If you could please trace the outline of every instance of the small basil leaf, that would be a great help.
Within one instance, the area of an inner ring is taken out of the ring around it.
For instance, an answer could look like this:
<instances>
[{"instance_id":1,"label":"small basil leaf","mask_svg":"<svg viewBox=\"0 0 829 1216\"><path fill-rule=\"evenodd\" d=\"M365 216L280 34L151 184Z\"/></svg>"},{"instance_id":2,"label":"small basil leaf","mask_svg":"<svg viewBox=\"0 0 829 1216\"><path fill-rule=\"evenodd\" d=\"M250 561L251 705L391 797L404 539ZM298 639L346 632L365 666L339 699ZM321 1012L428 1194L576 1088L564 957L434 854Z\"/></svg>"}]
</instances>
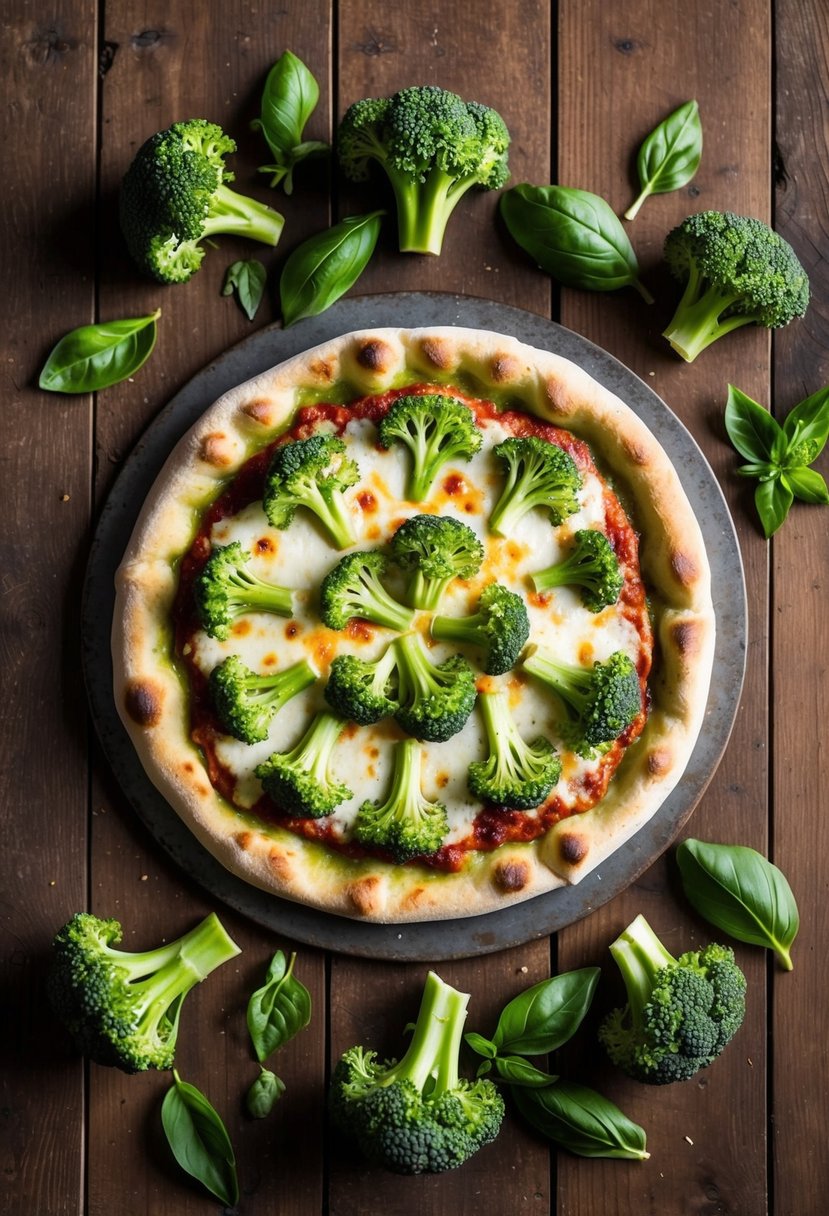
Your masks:
<instances>
[{"instance_id":1,"label":"small basil leaf","mask_svg":"<svg viewBox=\"0 0 829 1216\"><path fill-rule=\"evenodd\" d=\"M511 1085L537 1088L552 1084L557 1081L558 1077L542 1071L521 1056L497 1056L494 1061L495 1070L501 1079Z\"/></svg>"},{"instance_id":2,"label":"small basil leaf","mask_svg":"<svg viewBox=\"0 0 829 1216\"><path fill-rule=\"evenodd\" d=\"M256 259L236 261L228 267L223 284L222 294L226 296L235 292L239 303L250 321L254 319L262 299L267 277L267 273L263 264Z\"/></svg>"},{"instance_id":3,"label":"small basil leaf","mask_svg":"<svg viewBox=\"0 0 829 1216\"><path fill-rule=\"evenodd\" d=\"M39 387L48 391L68 393L86 393L100 390L121 382L138 371L152 353L157 338L157 321L162 312L159 308L152 315L82 326L65 335L52 350L40 374Z\"/></svg>"},{"instance_id":4,"label":"small basil leaf","mask_svg":"<svg viewBox=\"0 0 829 1216\"><path fill-rule=\"evenodd\" d=\"M522 993L507 1004L501 1014L492 1041L500 1054L542 1055L556 1050L574 1034L589 1008L600 974L599 968L592 967L572 971L544 980Z\"/></svg>"},{"instance_id":5,"label":"small basil leaf","mask_svg":"<svg viewBox=\"0 0 829 1216\"><path fill-rule=\"evenodd\" d=\"M474 1052L489 1059L494 1058L497 1053L495 1045L489 1040L474 1032L468 1032L464 1037L467 1044Z\"/></svg>"},{"instance_id":6,"label":"small basil leaf","mask_svg":"<svg viewBox=\"0 0 829 1216\"><path fill-rule=\"evenodd\" d=\"M330 149L323 141L302 141L305 126L319 100L319 89L315 78L305 64L290 51L286 51L270 69L263 92L260 118L251 123L253 128L262 130L274 158L274 164L261 167L260 171L273 173L271 187L284 181L285 192L291 194L293 186L293 171L296 165L310 156L322 154Z\"/></svg>"},{"instance_id":7,"label":"small basil leaf","mask_svg":"<svg viewBox=\"0 0 829 1216\"><path fill-rule=\"evenodd\" d=\"M784 478L795 497L805 502L813 504L824 504L829 503L829 490L822 475L815 470L804 467L785 470Z\"/></svg>"},{"instance_id":8,"label":"small basil leaf","mask_svg":"<svg viewBox=\"0 0 829 1216\"><path fill-rule=\"evenodd\" d=\"M285 263L280 282L280 293L283 321L286 327L303 318L317 315L327 309L351 288L365 268L373 252L379 235L381 218L386 212L379 210L363 216L353 216L310 238L293 251Z\"/></svg>"},{"instance_id":9,"label":"small basil leaf","mask_svg":"<svg viewBox=\"0 0 829 1216\"><path fill-rule=\"evenodd\" d=\"M637 165L641 193L625 214L626 219L633 220L645 200L652 194L659 194L676 190L691 181L698 169L702 152L702 130L697 102L693 100L685 103L663 120L644 140L638 152Z\"/></svg>"},{"instance_id":10,"label":"small basil leaf","mask_svg":"<svg viewBox=\"0 0 829 1216\"><path fill-rule=\"evenodd\" d=\"M246 1107L250 1115L255 1118L264 1118L268 1116L285 1091L285 1084L279 1077L269 1070L262 1068L259 1076L253 1083L246 1096Z\"/></svg>"},{"instance_id":11,"label":"small basil leaf","mask_svg":"<svg viewBox=\"0 0 829 1216\"><path fill-rule=\"evenodd\" d=\"M535 1129L558 1145L579 1156L640 1160L648 1159L649 1154L646 1150L646 1133L610 1101L592 1089L570 1082L561 1081L543 1088L516 1087L511 1092L519 1111Z\"/></svg>"},{"instance_id":12,"label":"small basil leaf","mask_svg":"<svg viewBox=\"0 0 829 1216\"><path fill-rule=\"evenodd\" d=\"M233 1207L239 1200L239 1190L234 1153L225 1127L219 1115L206 1098L197 1088L181 1080L174 1069L174 1083L165 1096L161 1111L163 1128L174 1157L184 1171L195 1178L224 1204Z\"/></svg>"},{"instance_id":13,"label":"small basil leaf","mask_svg":"<svg viewBox=\"0 0 829 1216\"><path fill-rule=\"evenodd\" d=\"M752 848L709 843L689 838L679 846L676 855L685 894L696 910L709 922L737 940L772 949L787 970L792 968L790 949L799 928L799 915L794 895L785 877L777 867Z\"/></svg>"},{"instance_id":14,"label":"small basil leaf","mask_svg":"<svg viewBox=\"0 0 829 1216\"><path fill-rule=\"evenodd\" d=\"M479 1078L486 1076L492 1069L492 1060L488 1059L484 1059L480 1064L476 1072L476 1077Z\"/></svg>"},{"instance_id":15,"label":"small basil leaf","mask_svg":"<svg viewBox=\"0 0 829 1216\"><path fill-rule=\"evenodd\" d=\"M780 475L780 470L775 466L766 462L754 462L739 466L737 470L738 474L760 480L768 480Z\"/></svg>"},{"instance_id":16,"label":"small basil leaf","mask_svg":"<svg viewBox=\"0 0 829 1216\"><path fill-rule=\"evenodd\" d=\"M553 185L536 187L525 183L503 192L500 203L501 214L512 237L545 271L566 286L598 291L612 291L629 285L635 287L650 304L653 299L639 280L639 266L629 239L619 219L604 199L590 192Z\"/></svg>"},{"instance_id":17,"label":"small basil leaf","mask_svg":"<svg viewBox=\"0 0 829 1216\"><path fill-rule=\"evenodd\" d=\"M293 975L296 954L292 954L286 970L284 955L279 950L271 961L264 985L253 993L249 1001L247 1011L247 1025L258 1060L263 1063L272 1052L289 1040L309 1023L311 1015L311 999L308 990Z\"/></svg>"},{"instance_id":18,"label":"small basil leaf","mask_svg":"<svg viewBox=\"0 0 829 1216\"><path fill-rule=\"evenodd\" d=\"M741 456L752 462L764 462L773 461L780 442L781 428L774 418L759 404L733 385L729 385L724 420L727 433L732 444Z\"/></svg>"},{"instance_id":19,"label":"small basil leaf","mask_svg":"<svg viewBox=\"0 0 829 1216\"><path fill-rule=\"evenodd\" d=\"M755 504L763 527L765 538L769 539L779 528L785 520L793 500L792 490L785 483L782 478L771 480L761 481L755 489Z\"/></svg>"},{"instance_id":20,"label":"small basil leaf","mask_svg":"<svg viewBox=\"0 0 829 1216\"><path fill-rule=\"evenodd\" d=\"M783 430L786 437L791 443L811 442L814 453L806 463L810 463L819 455L826 443L829 436L829 386L819 390L794 407L783 422Z\"/></svg>"}]
</instances>

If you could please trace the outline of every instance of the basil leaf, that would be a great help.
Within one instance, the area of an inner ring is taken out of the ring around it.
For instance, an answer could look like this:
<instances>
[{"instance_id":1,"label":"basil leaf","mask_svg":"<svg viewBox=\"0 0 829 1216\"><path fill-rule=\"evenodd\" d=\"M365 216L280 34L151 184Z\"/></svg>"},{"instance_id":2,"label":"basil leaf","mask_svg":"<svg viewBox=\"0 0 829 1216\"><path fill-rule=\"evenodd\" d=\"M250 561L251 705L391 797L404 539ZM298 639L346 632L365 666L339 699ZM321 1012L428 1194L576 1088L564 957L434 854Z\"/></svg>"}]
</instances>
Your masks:
<instances>
[{"instance_id":1,"label":"basil leaf","mask_svg":"<svg viewBox=\"0 0 829 1216\"><path fill-rule=\"evenodd\" d=\"M235 291L239 303L250 321L254 319L262 299L267 277L267 273L263 264L256 259L235 261L227 269L222 289L222 295L227 296Z\"/></svg>"},{"instance_id":2,"label":"basil leaf","mask_svg":"<svg viewBox=\"0 0 829 1216\"><path fill-rule=\"evenodd\" d=\"M599 968L591 967L572 971L544 980L522 993L507 1004L501 1013L492 1041L500 1054L542 1055L556 1050L574 1034L589 1008L600 974Z\"/></svg>"},{"instance_id":3,"label":"basil leaf","mask_svg":"<svg viewBox=\"0 0 829 1216\"><path fill-rule=\"evenodd\" d=\"M467 1044L474 1052L488 1059L493 1059L498 1052L493 1042L474 1032L469 1032L463 1036Z\"/></svg>"},{"instance_id":4,"label":"basil leaf","mask_svg":"<svg viewBox=\"0 0 829 1216\"><path fill-rule=\"evenodd\" d=\"M292 954L287 969L282 951L276 951L266 974L264 985L255 991L250 998L247 1009L247 1023L252 1042L258 1059L262 1063L279 1047L292 1038L309 1023L311 1016L311 999L308 990L293 975L296 953Z\"/></svg>"},{"instance_id":5,"label":"basil leaf","mask_svg":"<svg viewBox=\"0 0 829 1216\"><path fill-rule=\"evenodd\" d=\"M773 949L786 970L792 970L790 949L799 928L799 913L790 885L781 871L758 852L748 846L715 844L689 838L678 847L676 855L685 894L693 906L705 919L737 940Z\"/></svg>"},{"instance_id":6,"label":"basil leaf","mask_svg":"<svg viewBox=\"0 0 829 1216\"><path fill-rule=\"evenodd\" d=\"M629 239L620 221L608 204L600 197L585 191L552 185L538 187L525 183L503 192L500 203L501 214L513 239L534 258L540 267L566 286L598 291L611 291L630 285L636 288L649 304L652 298L639 280L639 266Z\"/></svg>"},{"instance_id":7,"label":"basil leaf","mask_svg":"<svg viewBox=\"0 0 829 1216\"><path fill-rule=\"evenodd\" d=\"M536 1130L560 1146L579 1156L642 1160L649 1158L646 1148L646 1133L610 1101L588 1087L565 1081L542 1088L514 1088L512 1095L519 1111Z\"/></svg>"},{"instance_id":8,"label":"basil leaf","mask_svg":"<svg viewBox=\"0 0 829 1216\"><path fill-rule=\"evenodd\" d=\"M494 1060L495 1070L500 1078L511 1085L536 1088L549 1085L557 1081L558 1077L542 1071L521 1056L496 1056Z\"/></svg>"},{"instance_id":9,"label":"basil leaf","mask_svg":"<svg viewBox=\"0 0 829 1216\"><path fill-rule=\"evenodd\" d=\"M776 466L767 462L751 462L738 467L737 471L739 475L754 478L763 481L780 476L780 469Z\"/></svg>"},{"instance_id":10,"label":"basil leaf","mask_svg":"<svg viewBox=\"0 0 829 1216\"><path fill-rule=\"evenodd\" d=\"M795 497L802 501L813 504L824 504L829 503L829 490L822 475L815 470L805 467L789 469L782 475L782 479L792 491Z\"/></svg>"},{"instance_id":11,"label":"basil leaf","mask_svg":"<svg viewBox=\"0 0 829 1216\"><path fill-rule=\"evenodd\" d=\"M350 289L368 264L379 236L381 218L386 212L379 210L364 216L352 216L307 240L291 253L284 266L280 282L280 293L283 321L286 327L303 318L319 315Z\"/></svg>"},{"instance_id":12,"label":"basil leaf","mask_svg":"<svg viewBox=\"0 0 829 1216\"><path fill-rule=\"evenodd\" d=\"M264 1118L268 1116L285 1091L285 1083L269 1069L261 1068L259 1077L254 1081L246 1096L246 1107L250 1115L255 1118Z\"/></svg>"},{"instance_id":13,"label":"basil leaf","mask_svg":"<svg viewBox=\"0 0 829 1216\"><path fill-rule=\"evenodd\" d=\"M780 445L782 432L779 425L766 409L733 385L729 385L724 420L727 433L732 444L739 453L749 461L765 462L774 460Z\"/></svg>"},{"instance_id":14,"label":"basil leaf","mask_svg":"<svg viewBox=\"0 0 829 1216\"><path fill-rule=\"evenodd\" d=\"M305 64L290 51L285 51L271 69L266 80L261 103L260 117L251 124L253 129L261 129L274 158L274 164L261 166L259 171L272 173L271 187L284 182L285 193L290 194L293 188L293 170L303 159L329 151L329 145L321 141L302 141L305 126L319 100L319 89L315 78Z\"/></svg>"},{"instance_id":15,"label":"basil leaf","mask_svg":"<svg viewBox=\"0 0 829 1216\"><path fill-rule=\"evenodd\" d=\"M52 350L40 374L39 387L48 391L68 393L85 393L97 391L121 382L138 371L152 353L157 337L157 320L162 313L159 309L147 316L114 321L79 327L64 336Z\"/></svg>"},{"instance_id":16,"label":"basil leaf","mask_svg":"<svg viewBox=\"0 0 829 1216\"><path fill-rule=\"evenodd\" d=\"M659 124L644 140L638 152L637 165L641 193L624 214L626 219L633 220L645 200L652 194L659 194L676 190L692 180L700 163L702 151L702 129L696 99L683 104Z\"/></svg>"},{"instance_id":17,"label":"basil leaf","mask_svg":"<svg viewBox=\"0 0 829 1216\"><path fill-rule=\"evenodd\" d=\"M196 1179L209 1191L227 1206L233 1206L239 1201L239 1190L234 1153L225 1127L219 1115L206 1098L197 1088L181 1080L177 1072L173 1069L174 1083L165 1096L161 1111L163 1128L174 1157L183 1170Z\"/></svg>"},{"instance_id":18,"label":"basil leaf","mask_svg":"<svg viewBox=\"0 0 829 1216\"><path fill-rule=\"evenodd\" d=\"M785 520L793 500L793 492L780 477L772 480L761 481L755 489L755 504L763 527L765 538L769 539L779 528Z\"/></svg>"},{"instance_id":19,"label":"basil leaf","mask_svg":"<svg viewBox=\"0 0 829 1216\"><path fill-rule=\"evenodd\" d=\"M826 443L829 436L829 386L819 390L794 407L783 422L783 431L790 444L790 448L804 442L812 444L813 455L805 463L810 463L819 455Z\"/></svg>"}]
</instances>

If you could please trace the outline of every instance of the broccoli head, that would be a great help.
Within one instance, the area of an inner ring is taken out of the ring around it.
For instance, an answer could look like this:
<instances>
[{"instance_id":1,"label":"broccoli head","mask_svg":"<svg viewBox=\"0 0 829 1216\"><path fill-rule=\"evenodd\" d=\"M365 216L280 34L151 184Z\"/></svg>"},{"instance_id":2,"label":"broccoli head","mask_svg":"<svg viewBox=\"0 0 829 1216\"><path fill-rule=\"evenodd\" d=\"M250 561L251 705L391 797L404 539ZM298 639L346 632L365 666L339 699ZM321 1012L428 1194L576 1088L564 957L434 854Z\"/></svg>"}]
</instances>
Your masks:
<instances>
[{"instance_id":1,"label":"broccoli head","mask_svg":"<svg viewBox=\"0 0 829 1216\"><path fill-rule=\"evenodd\" d=\"M395 714L400 706L395 694L397 665L396 650L392 642L377 661L371 662L346 654L336 656L331 663L325 697L331 707L343 717L360 725L368 725Z\"/></svg>"},{"instance_id":2,"label":"broccoli head","mask_svg":"<svg viewBox=\"0 0 829 1216\"><path fill-rule=\"evenodd\" d=\"M319 818L329 815L343 802L352 796L352 791L344 784L335 780L331 773L331 757L335 746L346 724L344 719L322 710L315 717L299 742L288 752L272 754L254 770L264 789L280 810L289 815L301 818Z\"/></svg>"},{"instance_id":3,"label":"broccoli head","mask_svg":"<svg viewBox=\"0 0 829 1216\"><path fill-rule=\"evenodd\" d=\"M400 251L439 255L448 221L460 198L473 186L488 190L500 188L508 179L509 132L499 113L480 103L466 102L452 92L432 85L407 87L388 98L366 98L352 104L345 113L338 132L337 145L340 164L347 177L355 181L367 180L371 161L377 163L389 179L396 199Z\"/></svg>"},{"instance_id":4,"label":"broccoli head","mask_svg":"<svg viewBox=\"0 0 829 1216\"><path fill-rule=\"evenodd\" d=\"M559 586L578 587L583 605L595 614L616 602L624 584L624 578L617 558L606 536L596 529L582 529L575 532L573 548L563 559L532 576L533 586L537 592L544 592Z\"/></svg>"},{"instance_id":5,"label":"broccoli head","mask_svg":"<svg viewBox=\"0 0 829 1216\"><path fill-rule=\"evenodd\" d=\"M345 490L358 482L359 472L356 463L345 456L346 444L338 437L320 434L279 445L275 448L265 479L263 505L266 516L273 527L283 530L289 527L299 506L312 512L326 530L338 549L345 549L355 542L351 517L343 496Z\"/></svg>"},{"instance_id":6,"label":"broccoli head","mask_svg":"<svg viewBox=\"0 0 829 1216\"><path fill-rule=\"evenodd\" d=\"M235 151L236 145L218 126L200 118L176 123L150 137L139 150L123 180L120 201L121 225L129 252L140 268L162 283L186 282L199 268L204 255L201 241L220 234L242 235L272 246L277 245L284 223L283 217L271 208L228 187L234 176L224 168L224 157Z\"/></svg>"},{"instance_id":7,"label":"broccoli head","mask_svg":"<svg viewBox=\"0 0 829 1216\"><path fill-rule=\"evenodd\" d=\"M336 1064L332 1077L330 1105L334 1126L353 1139L370 1162L400 1174L438 1173L461 1165L497 1136L504 1114L504 1102L495 1085L487 1079L469 1080L459 1077L458 1060L468 998L431 972L427 976L417 1020L406 1051L400 1061L380 1062L375 1052L358 1045L348 1049Z\"/></svg>"},{"instance_id":8,"label":"broccoli head","mask_svg":"<svg viewBox=\"0 0 829 1216\"><path fill-rule=\"evenodd\" d=\"M452 517L420 514L409 518L397 530L391 540L391 553L395 562L410 575L408 597L414 608L435 611L450 583L456 578L469 579L479 571L484 555L483 546L471 528Z\"/></svg>"},{"instance_id":9,"label":"broccoli head","mask_svg":"<svg viewBox=\"0 0 829 1216\"><path fill-rule=\"evenodd\" d=\"M468 460L480 449L483 440L471 409L459 400L438 393L398 397L378 424L379 444L387 450L395 442L400 442L410 451L412 463L406 491L409 501L420 502L426 498L440 469L449 461Z\"/></svg>"},{"instance_id":10,"label":"broccoli head","mask_svg":"<svg viewBox=\"0 0 829 1216\"><path fill-rule=\"evenodd\" d=\"M561 762L552 744L541 736L528 743L520 735L509 709L509 694L504 690L482 693L478 703L483 715L489 751L486 760L473 762L469 767L468 784L473 795L492 805L521 810L537 807L546 799L560 778Z\"/></svg>"},{"instance_id":11,"label":"broccoli head","mask_svg":"<svg viewBox=\"0 0 829 1216\"><path fill-rule=\"evenodd\" d=\"M194 595L198 615L202 626L209 636L222 640L227 638L234 620L247 613L262 612L290 618L293 611L291 590L265 581L252 574L247 567L248 556L238 541L224 546L215 546L194 582Z\"/></svg>"},{"instance_id":12,"label":"broccoli head","mask_svg":"<svg viewBox=\"0 0 829 1216\"><path fill-rule=\"evenodd\" d=\"M484 671L490 675L504 674L513 667L529 636L530 628L528 614L522 597L499 584L494 583L487 586L481 594L476 613L466 617L434 616L431 626L432 636L437 640L465 643L484 650Z\"/></svg>"},{"instance_id":13,"label":"broccoli head","mask_svg":"<svg viewBox=\"0 0 829 1216\"><path fill-rule=\"evenodd\" d=\"M416 633L410 633L394 641L398 680L398 706L394 718L403 730L418 739L435 742L446 741L461 730L472 712L477 696L475 676L471 666L458 654L438 665L434 665Z\"/></svg>"},{"instance_id":14,"label":"broccoli head","mask_svg":"<svg viewBox=\"0 0 829 1216\"><path fill-rule=\"evenodd\" d=\"M809 285L807 275L790 245L762 221L725 212L709 211L690 216L668 234L663 251L670 271L686 287L673 317L663 335L688 363L719 338L748 323L770 328L782 327L806 312L809 300Z\"/></svg>"},{"instance_id":15,"label":"broccoli head","mask_svg":"<svg viewBox=\"0 0 829 1216\"><path fill-rule=\"evenodd\" d=\"M555 693L568 712L568 719L562 732L564 738L580 754L588 756L617 738L635 719L642 709L642 694L636 667L628 655L621 651L613 652L607 660L582 667L560 662L548 651L535 647L523 661L525 670L536 677Z\"/></svg>"},{"instance_id":16,"label":"broccoli head","mask_svg":"<svg viewBox=\"0 0 829 1216\"><path fill-rule=\"evenodd\" d=\"M328 573L323 580L320 589L321 619L330 629L344 630L352 618L359 618L385 627L402 631L410 627L414 617L414 611L400 604L386 591L379 578L388 565L387 559L378 549L351 553L342 558Z\"/></svg>"},{"instance_id":17,"label":"broccoli head","mask_svg":"<svg viewBox=\"0 0 829 1216\"><path fill-rule=\"evenodd\" d=\"M611 1012L598 1032L612 1062L634 1079L651 1084L662 1084L689 1079L719 1056L744 1021L746 982L730 948L715 944L674 957L669 953L643 916L638 916L609 948L626 985L628 1004Z\"/></svg>"},{"instance_id":18,"label":"broccoli head","mask_svg":"<svg viewBox=\"0 0 829 1216\"><path fill-rule=\"evenodd\" d=\"M439 849L448 832L447 810L442 804L430 801L423 795L421 787L421 748L418 741L409 739L397 743L394 748L394 765L391 787L385 801L381 803L366 801L359 808L353 830L354 839L364 845L380 848L390 853L396 863L401 864L415 857L431 855Z\"/></svg>"},{"instance_id":19,"label":"broccoli head","mask_svg":"<svg viewBox=\"0 0 829 1216\"><path fill-rule=\"evenodd\" d=\"M510 536L518 524L529 511L536 507L545 509L555 526L579 509L578 494L582 480L575 463L568 453L554 444L536 436L525 437L510 437L494 447L493 452L505 469L506 481L490 516L489 529L498 536Z\"/></svg>"},{"instance_id":20,"label":"broccoli head","mask_svg":"<svg viewBox=\"0 0 829 1216\"><path fill-rule=\"evenodd\" d=\"M260 675L249 669L237 655L231 655L211 670L209 681L209 688L216 711L224 729L232 736L244 742L252 744L266 739L274 719L285 704L317 680L317 674L306 660L302 660L283 670Z\"/></svg>"},{"instance_id":21,"label":"broccoli head","mask_svg":"<svg viewBox=\"0 0 829 1216\"><path fill-rule=\"evenodd\" d=\"M101 919L91 913L77 913L57 934L53 942L54 956L47 983L51 1004L81 1052L100 1064L117 1067L129 1073L150 1069L169 1069L173 1065L182 1004L189 991L219 966L241 952L213 913L184 936L146 952L127 952L115 948L122 937L122 927L116 919Z\"/></svg>"}]
</instances>

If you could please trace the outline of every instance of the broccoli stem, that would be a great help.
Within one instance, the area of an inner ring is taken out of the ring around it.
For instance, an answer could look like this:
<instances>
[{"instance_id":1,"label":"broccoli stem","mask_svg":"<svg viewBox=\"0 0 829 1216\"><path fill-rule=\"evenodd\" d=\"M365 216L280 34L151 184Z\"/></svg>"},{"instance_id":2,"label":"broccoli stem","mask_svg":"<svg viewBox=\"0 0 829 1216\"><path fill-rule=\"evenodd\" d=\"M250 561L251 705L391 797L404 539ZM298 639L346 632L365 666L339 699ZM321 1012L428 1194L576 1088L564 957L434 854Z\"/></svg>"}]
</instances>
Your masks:
<instances>
[{"instance_id":1,"label":"broccoli stem","mask_svg":"<svg viewBox=\"0 0 829 1216\"><path fill-rule=\"evenodd\" d=\"M244 569L239 569L229 580L231 585L239 589L240 595L237 605L242 612L248 606L289 618L293 613L293 590L263 581Z\"/></svg>"},{"instance_id":2,"label":"broccoli stem","mask_svg":"<svg viewBox=\"0 0 829 1216\"><path fill-rule=\"evenodd\" d=\"M235 234L275 246L280 238L284 224L284 217L273 209L258 201L238 193L221 182L213 195L203 227L202 238L220 234Z\"/></svg>"},{"instance_id":3,"label":"broccoli stem","mask_svg":"<svg viewBox=\"0 0 829 1216\"><path fill-rule=\"evenodd\" d=\"M481 612L465 617L436 616L432 619L431 630L432 636L437 640L449 642L458 642L473 645L480 645L484 639L484 632L486 625L486 618Z\"/></svg>"},{"instance_id":4,"label":"broccoli stem","mask_svg":"<svg viewBox=\"0 0 829 1216\"><path fill-rule=\"evenodd\" d=\"M317 674L306 660L301 660L282 671L265 675L253 675L245 679L243 686L255 703L269 705L277 702L281 707L317 680Z\"/></svg>"},{"instance_id":5,"label":"broccoli stem","mask_svg":"<svg viewBox=\"0 0 829 1216\"><path fill-rule=\"evenodd\" d=\"M690 363L706 348L721 337L738 328L758 321L754 314L742 314L731 316L720 322L721 314L741 298L740 293L722 291L714 286L707 287L696 268L692 268L685 291L680 301L673 318L663 335L682 358Z\"/></svg>"},{"instance_id":6,"label":"broccoli stem","mask_svg":"<svg viewBox=\"0 0 829 1216\"><path fill-rule=\"evenodd\" d=\"M651 996L655 978L659 971L669 965L675 965L677 960L666 949L641 913L608 948L618 966L626 987L628 1003L634 1027L642 1027L644 1009Z\"/></svg>"},{"instance_id":7,"label":"broccoli stem","mask_svg":"<svg viewBox=\"0 0 829 1216\"><path fill-rule=\"evenodd\" d=\"M443 981L433 972L428 973L417 1019L408 1048L400 1061L386 1072L379 1083L384 1086L406 1079L428 1098L434 1100L458 1086L458 1059L469 998L469 994L459 992Z\"/></svg>"},{"instance_id":8,"label":"broccoli stem","mask_svg":"<svg viewBox=\"0 0 829 1216\"><path fill-rule=\"evenodd\" d=\"M452 580L453 576L443 579L426 577L421 570L417 570L412 578L409 589L409 597L412 604L415 608L425 611L435 611L438 607L448 586Z\"/></svg>"},{"instance_id":9,"label":"broccoli stem","mask_svg":"<svg viewBox=\"0 0 829 1216\"><path fill-rule=\"evenodd\" d=\"M313 512L328 531L339 550L350 547L355 542L355 538L350 513L341 491L337 488L332 488L327 491L316 483L307 486L307 491L302 500L304 505Z\"/></svg>"},{"instance_id":10,"label":"broccoli stem","mask_svg":"<svg viewBox=\"0 0 829 1216\"><path fill-rule=\"evenodd\" d=\"M384 167L393 185L396 200L400 251L439 255L448 221L458 201L474 183L473 178L464 183L436 168L429 173L425 182L415 182L386 163Z\"/></svg>"},{"instance_id":11,"label":"broccoli stem","mask_svg":"<svg viewBox=\"0 0 829 1216\"><path fill-rule=\"evenodd\" d=\"M590 679L590 669L557 662L546 652L536 649L523 660L525 670L547 684L550 688L565 704L579 714L583 713L588 702L587 690Z\"/></svg>"},{"instance_id":12,"label":"broccoli stem","mask_svg":"<svg viewBox=\"0 0 829 1216\"><path fill-rule=\"evenodd\" d=\"M327 712L321 712L317 717L311 729L295 748L285 757L289 762L306 771L317 782L321 785L327 784L327 771L331 754L345 726L343 719Z\"/></svg>"}]
</instances>

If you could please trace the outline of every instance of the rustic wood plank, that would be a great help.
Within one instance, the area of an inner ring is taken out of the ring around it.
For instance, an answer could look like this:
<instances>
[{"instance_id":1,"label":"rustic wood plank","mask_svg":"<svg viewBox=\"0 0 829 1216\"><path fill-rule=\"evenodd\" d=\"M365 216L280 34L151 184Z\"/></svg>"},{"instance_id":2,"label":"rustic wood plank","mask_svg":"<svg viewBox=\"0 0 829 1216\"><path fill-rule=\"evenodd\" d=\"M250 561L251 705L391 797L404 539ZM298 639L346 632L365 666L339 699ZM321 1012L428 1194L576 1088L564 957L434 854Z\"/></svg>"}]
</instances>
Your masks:
<instances>
[{"instance_id":1,"label":"rustic wood plank","mask_svg":"<svg viewBox=\"0 0 829 1216\"><path fill-rule=\"evenodd\" d=\"M3 265L7 303L0 347L3 407L0 415L3 491L0 699L6 737L0 779L2 878L0 945L3 1063L0 1073L0 1209L8 1216L33 1212L76 1213L82 1201L84 1079L82 1065L54 1024L42 988L52 934L87 900L87 765L83 686L76 644L82 551L89 511L91 398L50 395L36 388L40 369L52 345L69 329L93 320L92 238L95 196L96 64L94 1L59 3L48 9L30 2L5 7L0 62L5 88L5 237Z\"/></svg>"},{"instance_id":2,"label":"rustic wood plank","mask_svg":"<svg viewBox=\"0 0 829 1216\"><path fill-rule=\"evenodd\" d=\"M562 1L559 10L559 182L599 193L620 213L636 195L635 152L644 134L683 100L699 97L705 136L704 159L695 181L681 192L649 199L629 231L657 303L649 310L631 290L607 296L563 292L562 321L605 346L651 383L692 431L721 479L740 532L748 586L751 633L748 673L734 736L717 774L689 825L689 832L704 838L766 846L767 744L767 552L748 514L744 487L738 487L721 420L728 380L754 395L767 393L769 373L768 336L748 329L712 348L691 366L682 365L659 336L673 310L678 294L657 264L665 233L688 213L711 206L769 218L769 5L761 0L701 11L677 3L612 5ZM670 948L684 949L711 936L689 913L669 863L663 858L621 897L560 936L560 967L603 961L605 974L587 1030L561 1065L605 1092L648 1129L651 1160L642 1166L607 1162L583 1163L562 1154L558 1170L559 1214L644 1207L659 1212L721 1209L753 1216L765 1211L764 965L756 952L737 950L750 984L749 1014L737 1042L698 1082L653 1091L612 1073L592 1045L600 1013L621 999L621 987L605 952L610 941L638 913L643 911Z\"/></svg>"},{"instance_id":3,"label":"rustic wood plank","mask_svg":"<svg viewBox=\"0 0 829 1216\"><path fill-rule=\"evenodd\" d=\"M774 742L772 856L791 881L801 909L801 930L794 949L795 970L788 975L773 966L772 1183L777 1216L821 1210L829 1184L829 1157L817 1148L827 1115L827 1100L819 1079L825 1075L826 979L821 960L829 934L826 864L829 842L824 808L827 779L826 723L829 712L825 667L829 646L829 623L825 594L829 555L829 513L826 508L797 504L772 543L773 592L772 713ZM791 242L811 277L812 303L805 319L774 336L774 411L781 420L795 403L829 383L829 268L826 261L827 134L824 95L809 82L825 81L829 70L829 13L818 0L797 5L781 5L776 8L776 228ZM816 466L827 477L829 470L825 451Z\"/></svg>"}]
</instances>

